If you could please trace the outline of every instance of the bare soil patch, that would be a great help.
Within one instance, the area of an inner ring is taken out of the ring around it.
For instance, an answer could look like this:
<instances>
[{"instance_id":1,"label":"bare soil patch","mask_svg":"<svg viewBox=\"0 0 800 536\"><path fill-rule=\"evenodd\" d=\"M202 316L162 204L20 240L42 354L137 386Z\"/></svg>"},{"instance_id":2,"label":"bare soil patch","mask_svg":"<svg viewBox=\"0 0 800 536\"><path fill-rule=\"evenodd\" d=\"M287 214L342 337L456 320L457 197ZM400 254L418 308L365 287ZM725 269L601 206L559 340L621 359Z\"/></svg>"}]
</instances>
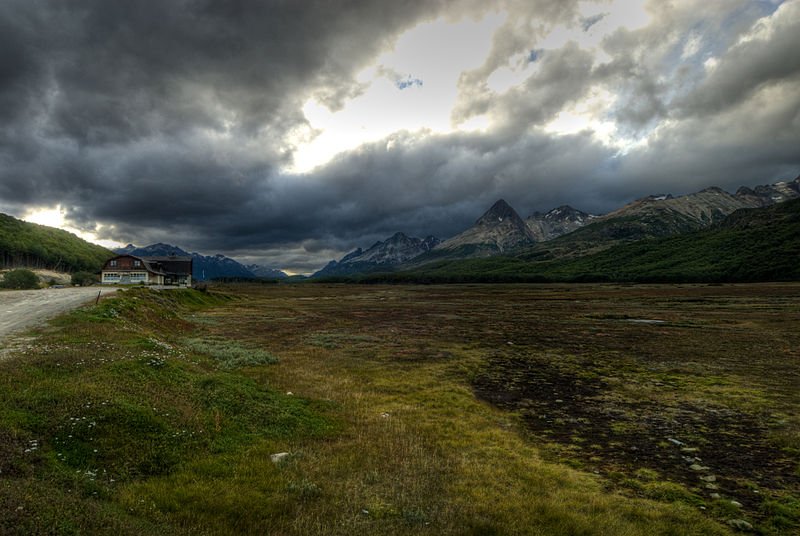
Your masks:
<instances>
[{"instance_id":1,"label":"bare soil patch","mask_svg":"<svg viewBox=\"0 0 800 536\"><path fill-rule=\"evenodd\" d=\"M551 360L492 357L473 382L476 395L502 408L518 412L534 437L568 446L570 450L561 452L582 462L585 467L606 474L617 472L630 475L643 468L652 469L667 480L680 483L706 497L714 493L739 501L752 516L759 517L759 505L771 490L800 489L800 476L796 473L797 459L769 441L769 414L757 414L719 405L706 406L684 401L674 403L630 400L614 393L612 385L584 362L578 370L572 370ZM651 388L669 388L660 381Z\"/></svg>"}]
</instances>

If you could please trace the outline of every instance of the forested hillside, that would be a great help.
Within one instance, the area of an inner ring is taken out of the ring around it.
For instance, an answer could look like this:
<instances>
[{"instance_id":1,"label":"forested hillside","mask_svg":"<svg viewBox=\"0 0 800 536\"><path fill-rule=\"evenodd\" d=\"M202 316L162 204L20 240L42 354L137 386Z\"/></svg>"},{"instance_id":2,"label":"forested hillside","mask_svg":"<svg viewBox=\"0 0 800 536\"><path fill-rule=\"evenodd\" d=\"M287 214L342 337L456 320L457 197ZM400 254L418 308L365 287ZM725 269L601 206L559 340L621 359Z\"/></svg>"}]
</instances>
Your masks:
<instances>
[{"instance_id":1,"label":"forested hillside","mask_svg":"<svg viewBox=\"0 0 800 536\"><path fill-rule=\"evenodd\" d=\"M83 271L100 271L105 260L113 256L112 252L101 246L90 243L66 231L20 220L5 214L0 214L0 268L44 268L68 272Z\"/></svg>"}]
</instances>

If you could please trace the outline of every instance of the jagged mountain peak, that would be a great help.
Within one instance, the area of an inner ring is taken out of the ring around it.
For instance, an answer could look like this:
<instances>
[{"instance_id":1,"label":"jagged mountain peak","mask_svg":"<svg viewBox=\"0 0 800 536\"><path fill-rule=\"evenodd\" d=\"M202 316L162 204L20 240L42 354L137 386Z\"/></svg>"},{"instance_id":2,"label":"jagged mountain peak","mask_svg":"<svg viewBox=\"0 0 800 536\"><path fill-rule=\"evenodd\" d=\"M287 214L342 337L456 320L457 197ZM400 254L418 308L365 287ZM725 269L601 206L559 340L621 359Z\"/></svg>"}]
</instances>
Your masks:
<instances>
[{"instance_id":1,"label":"jagged mountain peak","mask_svg":"<svg viewBox=\"0 0 800 536\"><path fill-rule=\"evenodd\" d=\"M476 221L474 225L462 233L439 244L435 249L442 250L460 250L464 248L473 250L476 255L494 254L492 252L502 252L523 246L532 244L536 241L530 230L514 209L505 200L500 199Z\"/></svg>"},{"instance_id":2,"label":"jagged mountain peak","mask_svg":"<svg viewBox=\"0 0 800 536\"><path fill-rule=\"evenodd\" d=\"M570 220L581 219L589 217L589 214L580 210L574 208L568 205L562 205L547 212L543 217L548 220Z\"/></svg>"},{"instance_id":3,"label":"jagged mountain peak","mask_svg":"<svg viewBox=\"0 0 800 536\"><path fill-rule=\"evenodd\" d=\"M575 230L590 222L595 216L577 209L568 205L562 205L544 213L536 212L530 216L525 222L535 238L537 242L548 241Z\"/></svg>"},{"instance_id":4,"label":"jagged mountain peak","mask_svg":"<svg viewBox=\"0 0 800 536\"><path fill-rule=\"evenodd\" d=\"M721 188L717 186L711 186L700 190L699 194L700 193L710 193L723 194L730 195L730 194Z\"/></svg>"},{"instance_id":5,"label":"jagged mountain peak","mask_svg":"<svg viewBox=\"0 0 800 536\"><path fill-rule=\"evenodd\" d=\"M507 218L519 218L519 216L515 210L503 199L499 199L476 221L476 225L485 222L502 221Z\"/></svg>"}]
</instances>

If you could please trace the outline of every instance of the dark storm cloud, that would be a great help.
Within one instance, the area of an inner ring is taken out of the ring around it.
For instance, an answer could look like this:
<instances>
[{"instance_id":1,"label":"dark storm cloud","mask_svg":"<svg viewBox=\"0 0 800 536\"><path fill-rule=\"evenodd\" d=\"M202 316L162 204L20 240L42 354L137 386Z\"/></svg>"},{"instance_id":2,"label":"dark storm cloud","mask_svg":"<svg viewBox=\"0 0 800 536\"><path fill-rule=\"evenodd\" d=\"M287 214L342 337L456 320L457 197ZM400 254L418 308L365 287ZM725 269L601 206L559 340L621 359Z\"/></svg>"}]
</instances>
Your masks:
<instances>
[{"instance_id":1,"label":"dark storm cloud","mask_svg":"<svg viewBox=\"0 0 800 536\"><path fill-rule=\"evenodd\" d=\"M228 229L247 225L233 221L254 198L267 203L277 196L274 169L288 161L293 148L282 141L288 132L306 123L300 105L312 95L334 110L362 89L351 75L404 28L437 12L439 3L347 1L259 2L255 1L113 2L97 0L74 2L4 2L0 9L0 194L4 207L45 206L60 203L68 208L70 221L84 229L94 229L98 220L110 226L104 231L144 238L153 230L173 227L197 244L212 224ZM301 198L284 206L305 204ZM271 240L280 240L276 233L267 233Z\"/></svg>"},{"instance_id":2,"label":"dark storm cloud","mask_svg":"<svg viewBox=\"0 0 800 536\"><path fill-rule=\"evenodd\" d=\"M491 128L469 133L399 132L346 153L308 174L294 175L281 171L292 159L297 132L312 136L301 107L311 96L334 111L367 87L353 77L405 30L441 14L451 20L486 11L484 2L255 1L17 2L0 3L0 208L7 210L62 204L71 223L109 238L142 244L163 241L206 253L220 252L293 270L311 271L356 246L365 247L396 232L449 237L473 222L496 198L505 198L524 215L566 203L590 212L604 212L642 195L657 192L686 193L715 183L728 188L794 177L800 170L800 97L798 93L798 0L785 3L754 29L753 22L777 8L751 2L651 3L652 22L637 30L621 29L602 40L603 58L577 40L549 49L538 43L558 23L591 35L610 17L581 18L577 1L506 1L499 6L511 13L496 33L483 65L460 76L456 123L484 114ZM603 117L628 136L648 136L647 142L626 149L605 145L589 130L565 136L548 133L545 126L562 111L600 88L616 98ZM530 74L523 82L499 94L489 89L489 76L516 61L529 64ZM397 73L396 80L414 81L414 73ZM691 38L697 38L697 51L686 53ZM751 29L754 39L737 43ZM703 66L712 57L716 67Z\"/></svg>"},{"instance_id":3,"label":"dark storm cloud","mask_svg":"<svg viewBox=\"0 0 800 536\"><path fill-rule=\"evenodd\" d=\"M300 241L309 236L327 239L328 244L351 245L385 237L399 229L416 236L435 232L441 236L455 234L471 223L498 197L507 196L521 208L540 209L565 200L560 189L567 185L584 191L570 197L574 203L597 204L596 192L580 178L596 171L610 155L609 151L591 140L588 135L554 139L542 134L520 138L512 132L501 132L491 138L481 135L453 135L432 137L416 144L411 134L398 133L391 140L367 145L342 157L306 182L293 181L239 208L245 214L227 223L222 215L214 226L218 234L207 237L219 247L243 248L259 244L265 246L276 240Z\"/></svg>"},{"instance_id":4,"label":"dark storm cloud","mask_svg":"<svg viewBox=\"0 0 800 536\"><path fill-rule=\"evenodd\" d=\"M334 108L359 89L351 76L381 45L417 19L437 10L435 3L316 2L198 1L170 2L144 1L120 2L94 1L70 2L4 2L0 8L0 110L4 122L0 129L0 157L14 165L3 170L3 198L27 202L34 196L41 202L69 199L72 191L125 189L131 179L154 182L172 182L177 177L171 173L156 176L141 168L136 177L107 172L132 151L140 151L139 144L158 144L162 153L149 162L153 172L177 171L181 167L194 174L191 159L205 160L205 154L185 154L186 140L200 133L237 138L237 142L262 141L257 154L247 159L260 161L264 171L285 161L287 148L275 142L305 120L299 107L312 93ZM69 188L54 170L65 167L70 171ZM172 150L176 155L176 163L165 162ZM252 172L250 161L246 161L244 174ZM94 203L109 201L100 194ZM177 180L193 180L179 173Z\"/></svg>"}]
</instances>

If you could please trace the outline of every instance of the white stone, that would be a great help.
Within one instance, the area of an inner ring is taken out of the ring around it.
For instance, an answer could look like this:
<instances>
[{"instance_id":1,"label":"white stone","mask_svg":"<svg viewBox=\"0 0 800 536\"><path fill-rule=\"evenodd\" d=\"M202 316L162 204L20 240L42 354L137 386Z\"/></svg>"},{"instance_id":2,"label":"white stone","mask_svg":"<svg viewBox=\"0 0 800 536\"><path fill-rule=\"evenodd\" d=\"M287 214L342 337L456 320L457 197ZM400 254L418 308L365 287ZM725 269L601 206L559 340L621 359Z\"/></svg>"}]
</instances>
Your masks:
<instances>
[{"instance_id":1,"label":"white stone","mask_svg":"<svg viewBox=\"0 0 800 536\"><path fill-rule=\"evenodd\" d=\"M276 464L278 464L286 460L290 455L288 452L279 452L281 453L276 453L271 455L270 457L272 462Z\"/></svg>"}]
</instances>

